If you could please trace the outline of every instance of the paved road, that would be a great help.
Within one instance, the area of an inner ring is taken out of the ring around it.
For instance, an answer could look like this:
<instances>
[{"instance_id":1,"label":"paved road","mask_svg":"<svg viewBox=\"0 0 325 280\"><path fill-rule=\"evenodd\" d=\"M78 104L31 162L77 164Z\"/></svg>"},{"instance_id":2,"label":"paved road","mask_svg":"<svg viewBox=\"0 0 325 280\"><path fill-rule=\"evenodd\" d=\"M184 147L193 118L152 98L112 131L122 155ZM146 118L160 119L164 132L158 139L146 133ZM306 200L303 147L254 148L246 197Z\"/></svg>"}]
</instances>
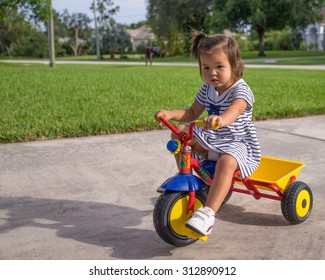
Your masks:
<instances>
[{"instance_id":1,"label":"paved road","mask_svg":"<svg viewBox=\"0 0 325 280\"><path fill-rule=\"evenodd\" d=\"M284 69L295 69L316 70L325 70L325 65L283 65L261 64L253 64L245 63L245 68L261 68ZM111 65L144 65L144 62L131 62L109 61L66 61L56 60L56 64L99 64L104 65L102 64ZM49 61L39 60L0 60L0 62L9 63L35 64L49 64ZM196 63L187 63L159 62L155 62L151 65L156 66L194 66L198 67Z\"/></svg>"},{"instance_id":2,"label":"paved road","mask_svg":"<svg viewBox=\"0 0 325 280\"><path fill-rule=\"evenodd\" d=\"M295 226L288 224L281 214L279 202L266 199L256 200L249 196L235 193L230 200L217 214L214 232L207 242L199 241L187 247L175 248L162 241L155 232L152 221L152 211L158 196L156 189L164 180L176 172L173 157L164 149L170 133L166 130L70 139L65 139L0 145L0 259L295 259L325 259L325 187L325 115L293 119L262 121L256 123L263 154L306 162L306 166L301 173L299 179L309 184L314 194L314 208L311 216L305 223Z\"/></svg>"}]
</instances>

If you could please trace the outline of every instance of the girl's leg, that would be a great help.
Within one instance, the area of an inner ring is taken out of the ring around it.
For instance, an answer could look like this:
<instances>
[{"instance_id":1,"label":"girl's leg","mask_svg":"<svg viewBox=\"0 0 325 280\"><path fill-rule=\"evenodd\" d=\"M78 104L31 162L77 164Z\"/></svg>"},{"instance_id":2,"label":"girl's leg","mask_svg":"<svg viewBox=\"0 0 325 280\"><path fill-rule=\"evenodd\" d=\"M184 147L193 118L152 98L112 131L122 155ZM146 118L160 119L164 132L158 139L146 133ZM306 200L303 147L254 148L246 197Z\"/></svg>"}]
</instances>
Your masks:
<instances>
[{"instance_id":1,"label":"girl's leg","mask_svg":"<svg viewBox=\"0 0 325 280\"><path fill-rule=\"evenodd\" d=\"M215 219L214 215L219 209L231 186L232 178L234 173L238 167L238 164L235 158L228 154L221 154L217 162L214 176L209 192L205 208L199 208L193 215L191 219L186 222L186 227L187 227L203 235L208 235L211 233L214 223Z\"/></svg>"},{"instance_id":2,"label":"girl's leg","mask_svg":"<svg viewBox=\"0 0 325 280\"><path fill-rule=\"evenodd\" d=\"M215 213L218 211L230 189L234 172L238 169L238 164L235 158L228 154L221 154L216 164L215 174L211 185L206 203L206 206L211 208Z\"/></svg>"},{"instance_id":3,"label":"girl's leg","mask_svg":"<svg viewBox=\"0 0 325 280\"><path fill-rule=\"evenodd\" d=\"M193 151L199 154L204 158L207 158L208 154L208 151L202 147L198 141L193 137L193 138L190 143L192 150ZM184 125L178 125L176 128L181 132L188 133L188 126ZM175 157L177 167L179 167L179 154L176 154ZM176 134L172 133L171 135L171 139L178 139L178 137Z\"/></svg>"}]
</instances>

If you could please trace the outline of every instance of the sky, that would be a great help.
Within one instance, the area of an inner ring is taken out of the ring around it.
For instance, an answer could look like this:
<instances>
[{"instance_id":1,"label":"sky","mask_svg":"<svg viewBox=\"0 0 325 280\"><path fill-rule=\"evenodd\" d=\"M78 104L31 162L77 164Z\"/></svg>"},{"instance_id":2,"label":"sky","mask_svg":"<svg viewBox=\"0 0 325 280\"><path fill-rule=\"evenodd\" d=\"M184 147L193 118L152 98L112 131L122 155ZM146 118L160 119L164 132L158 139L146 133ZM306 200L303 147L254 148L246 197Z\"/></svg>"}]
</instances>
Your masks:
<instances>
[{"instance_id":1,"label":"sky","mask_svg":"<svg viewBox=\"0 0 325 280\"><path fill-rule=\"evenodd\" d=\"M119 12L114 15L114 19L121 24L129 24L138 22L146 19L146 0L113 0L115 6L119 6L120 8ZM70 14L75 13L84 13L88 15L93 20L93 14L89 8L94 0L52 0L52 5L55 10L62 13L64 9L67 9Z\"/></svg>"}]
</instances>

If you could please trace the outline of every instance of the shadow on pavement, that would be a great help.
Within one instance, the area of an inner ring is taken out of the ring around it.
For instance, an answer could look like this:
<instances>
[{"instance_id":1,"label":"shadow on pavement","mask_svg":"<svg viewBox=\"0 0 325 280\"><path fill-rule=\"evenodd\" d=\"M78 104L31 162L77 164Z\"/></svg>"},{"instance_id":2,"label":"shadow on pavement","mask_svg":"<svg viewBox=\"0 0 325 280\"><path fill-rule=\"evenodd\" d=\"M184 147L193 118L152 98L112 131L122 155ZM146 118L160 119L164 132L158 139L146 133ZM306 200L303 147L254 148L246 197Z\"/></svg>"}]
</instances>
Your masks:
<instances>
[{"instance_id":1,"label":"shadow on pavement","mask_svg":"<svg viewBox=\"0 0 325 280\"><path fill-rule=\"evenodd\" d=\"M11 231L21 227L35 227L55 230L58 237L71 239L88 244L99 246L112 248L113 252L109 256L114 258L123 259L145 259L162 256L170 255L169 250L173 248L162 242L154 230L147 230L138 228L142 220L145 216L151 215L152 211L143 211L132 208L109 204L94 202L89 202L69 200L61 200L37 198L25 197L0 197L0 210L6 211L6 218L1 218L0 229L0 235Z\"/></svg>"},{"instance_id":2,"label":"shadow on pavement","mask_svg":"<svg viewBox=\"0 0 325 280\"><path fill-rule=\"evenodd\" d=\"M276 214L265 213L253 212L247 212L245 208L243 207L227 203L227 204L223 205L219 212L218 212L216 217L221 220L233 223L246 225L263 226L288 226L290 225L285 219L282 215Z\"/></svg>"}]
</instances>

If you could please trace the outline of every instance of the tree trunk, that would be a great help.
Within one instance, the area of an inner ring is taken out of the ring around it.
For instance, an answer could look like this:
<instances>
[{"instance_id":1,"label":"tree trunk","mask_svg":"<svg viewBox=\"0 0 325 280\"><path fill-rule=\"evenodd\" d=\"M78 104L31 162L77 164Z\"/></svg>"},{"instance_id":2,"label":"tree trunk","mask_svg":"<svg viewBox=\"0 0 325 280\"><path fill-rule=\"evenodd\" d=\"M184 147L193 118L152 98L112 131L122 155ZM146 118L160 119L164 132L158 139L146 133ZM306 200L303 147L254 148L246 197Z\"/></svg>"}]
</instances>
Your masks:
<instances>
[{"instance_id":1,"label":"tree trunk","mask_svg":"<svg viewBox=\"0 0 325 280\"><path fill-rule=\"evenodd\" d=\"M74 55L76 56L78 55L79 43L79 38L78 34L79 32L79 28L75 28L75 41L73 51L74 51Z\"/></svg>"},{"instance_id":2,"label":"tree trunk","mask_svg":"<svg viewBox=\"0 0 325 280\"><path fill-rule=\"evenodd\" d=\"M75 45L71 44L69 45L73 51L74 55L77 56L77 49Z\"/></svg>"},{"instance_id":3,"label":"tree trunk","mask_svg":"<svg viewBox=\"0 0 325 280\"><path fill-rule=\"evenodd\" d=\"M50 16L48 22L48 31L49 49L49 66L53 68L55 67L55 48L54 29L54 23L53 16L52 1L50 1Z\"/></svg>"},{"instance_id":4,"label":"tree trunk","mask_svg":"<svg viewBox=\"0 0 325 280\"><path fill-rule=\"evenodd\" d=\"M265 56L264 47L264 30L260 30L258 31L259 45L259 50L258 55L259 57L263 57Z\"/></svg>"},{"instance_id":5,"label":"tree trunk","mask_svg":"<svg viewBox=\"0 0 325 280\"><path fill-rule=\"evenodd\" d=\"M11 54L10 47L5 46L7 47L5 47L7 53L10 58L11 56Z\"/></svg>"}]
</instances>

